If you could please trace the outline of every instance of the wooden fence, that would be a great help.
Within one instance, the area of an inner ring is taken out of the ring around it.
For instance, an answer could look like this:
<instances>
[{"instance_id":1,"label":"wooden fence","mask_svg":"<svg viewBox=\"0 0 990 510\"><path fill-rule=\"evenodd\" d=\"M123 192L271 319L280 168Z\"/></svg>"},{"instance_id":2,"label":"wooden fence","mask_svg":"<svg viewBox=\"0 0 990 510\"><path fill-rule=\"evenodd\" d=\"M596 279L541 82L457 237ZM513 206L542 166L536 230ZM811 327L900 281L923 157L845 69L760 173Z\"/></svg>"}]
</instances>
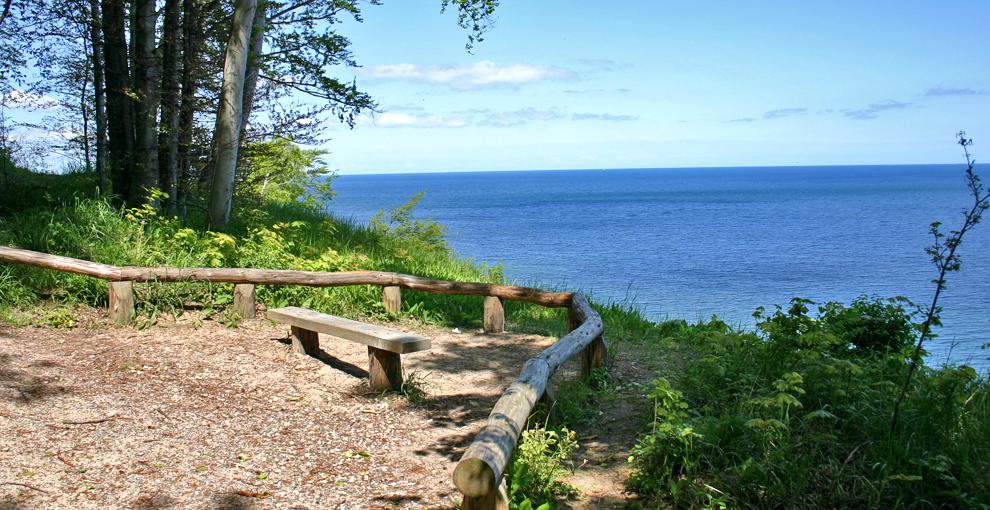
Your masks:
<instances>
[{"instance_id":1,"label":"wooden fence","mask_svg":"<svg viewBox=\"0 0 990 510\"><path fill-rule=\"evenodd\" d=\"M234 306L246 317L255 316L255 285L283 285L327 286L380 285L386 311L399 312L401 305L401 288L439 294L484 296L484 328L486 332L501 332L504 328L503 300L521 301L548 307L567 307L570 332L538 355L524 363L519 376L504 392L493 408L486 424L465 452L454 471L453 483L464 496L461 508L465 510L507 509L508 503L503 475L533 408L546 391L551 376L569 359L581 353L583 376L604 364L606 353L603 321L584 296L576 293L554 292L519 286L447 281L395 273L374 271L324 272L238 268L170 268L120 267L33 251L0 246L0 260L95 277L109 282L109 315L117 324L129 324L134 314L133 283L192 281L234 283Z\"/></svg>"}]
</instances>

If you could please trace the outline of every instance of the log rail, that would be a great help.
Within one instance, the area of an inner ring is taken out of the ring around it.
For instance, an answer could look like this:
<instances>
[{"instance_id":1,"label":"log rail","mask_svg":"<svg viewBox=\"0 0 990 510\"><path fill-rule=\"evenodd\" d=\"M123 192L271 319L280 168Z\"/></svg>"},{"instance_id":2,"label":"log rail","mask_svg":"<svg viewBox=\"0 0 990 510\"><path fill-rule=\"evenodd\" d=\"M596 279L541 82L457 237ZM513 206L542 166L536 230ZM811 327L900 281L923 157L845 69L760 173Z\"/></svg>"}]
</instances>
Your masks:
<instances>
[{"instance_id":1,"label":"log rail","mask_svg":"<svg viewBox=\"0 0 990 510\"><path fill-rule=\"evenodd\" d=\"M582 294L563 292L551 292L527 287L469 282L455 282L381 271L321 272L243 268L180 268L120 267L72 258L10 247L0 246L0 261L22 264L99 278L109 282L110 314L116 323L129 324L134 312L133 282L168 282L191 281L235 283L235 307L246 316L254 315L254 285L298 285L323 287L358 285L375 285L383 287L383 302L387 312L398 312L401 305L400 288L446 295L473 295L485 297L484 323L486 332L500 332L504 329L503 300L514 300L549 307L567 307L570 332L537 356L526 361L519 376L503 393L495 405L485 426L466 450L454 471L453 483L464 496L461 508L465 510L485 510L508 509L503 475L534 407L546 391L551 376L569 359L581 354L583 375L604 364L606 349L602 319Z\"/></svg>"}]
</instances>

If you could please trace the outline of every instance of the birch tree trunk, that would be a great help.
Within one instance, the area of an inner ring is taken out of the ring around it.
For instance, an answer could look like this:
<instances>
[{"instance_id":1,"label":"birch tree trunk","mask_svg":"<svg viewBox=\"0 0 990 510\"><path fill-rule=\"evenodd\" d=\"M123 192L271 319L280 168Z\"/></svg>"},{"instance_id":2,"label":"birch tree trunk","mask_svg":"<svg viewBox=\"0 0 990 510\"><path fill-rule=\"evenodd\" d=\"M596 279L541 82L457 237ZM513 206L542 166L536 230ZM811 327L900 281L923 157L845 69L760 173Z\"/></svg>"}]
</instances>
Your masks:
<instances>
[{"instance_id":1,"label":"birch tree trunk","mask_svg":"<svg viewBox=\"0 0 990 510\"><path fill-rule=\"evenodd\" d=\"M214 169L208 209L211 228L224 229L229 222L232 204L232 197L239 143L239 137L243 114L243 102L245 79L251 33L258 0L236 0L231 33L226 50L223 79L219 107L214 134Z\"/></svg>"},{"instance_id":2,"label":"birch tree trunk","mask_svg":"<svg viewBox=\"0 0 990 510\"><path fill-rule=\"evenodd\" d=\"M267 0L258 0L252 28L244 90L242 116L240 128L240 135L242 139L245 137L253 107L259 72L259 61L263 53L265 31L267 30Z\"/></svg>"}]
</instances>

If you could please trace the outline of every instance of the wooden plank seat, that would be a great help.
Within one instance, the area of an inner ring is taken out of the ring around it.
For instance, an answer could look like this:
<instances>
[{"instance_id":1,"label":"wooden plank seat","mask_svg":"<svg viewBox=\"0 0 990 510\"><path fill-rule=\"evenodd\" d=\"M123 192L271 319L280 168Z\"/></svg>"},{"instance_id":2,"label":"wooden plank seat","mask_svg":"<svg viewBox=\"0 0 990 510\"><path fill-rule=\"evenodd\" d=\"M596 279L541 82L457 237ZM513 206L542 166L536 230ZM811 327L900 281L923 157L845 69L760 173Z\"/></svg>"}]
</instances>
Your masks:
<instances>
[{"instance_id":1,"label":"wooden plank seat","mask_svg":"<svg viewBox=\"0 0 990 510\"><path fill-rule=\"evenodd\" d=\"M397 331L378 326L347 319L299 307L284 307L266 311L268 319L291 326L292 346L296 353L315 355L319 352L319 333L357 342L368 346L370 385L375 390L400 389L402 383L401 354L426 350L431 347L431 339L416 334Z\"/></svg>"}]
</instances>

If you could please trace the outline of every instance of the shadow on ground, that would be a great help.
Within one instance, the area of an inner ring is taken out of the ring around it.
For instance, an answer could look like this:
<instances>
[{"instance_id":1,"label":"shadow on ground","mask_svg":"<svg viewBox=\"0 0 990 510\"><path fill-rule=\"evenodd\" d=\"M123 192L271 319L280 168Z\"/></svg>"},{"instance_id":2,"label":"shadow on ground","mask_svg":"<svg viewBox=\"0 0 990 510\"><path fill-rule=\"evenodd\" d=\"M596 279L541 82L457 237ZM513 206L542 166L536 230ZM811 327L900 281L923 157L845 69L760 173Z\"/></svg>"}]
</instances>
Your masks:
<instances>
[{"instance_id":1,"label":"shadow on ground","mask_svg":"<svg viewBox=\"0 0 990 510\"><path fill-rule=\"evenodd\" d=\"M18 356L0 352L0 399L22 404L30 404L36 401L68 393L69 387L61 385L50 383L43 374L32 374L32 369L39 371L44 369L61 367L60 363L50 360L44 360L24 366L18 366Z\"/></svg>"}]
</instances>

